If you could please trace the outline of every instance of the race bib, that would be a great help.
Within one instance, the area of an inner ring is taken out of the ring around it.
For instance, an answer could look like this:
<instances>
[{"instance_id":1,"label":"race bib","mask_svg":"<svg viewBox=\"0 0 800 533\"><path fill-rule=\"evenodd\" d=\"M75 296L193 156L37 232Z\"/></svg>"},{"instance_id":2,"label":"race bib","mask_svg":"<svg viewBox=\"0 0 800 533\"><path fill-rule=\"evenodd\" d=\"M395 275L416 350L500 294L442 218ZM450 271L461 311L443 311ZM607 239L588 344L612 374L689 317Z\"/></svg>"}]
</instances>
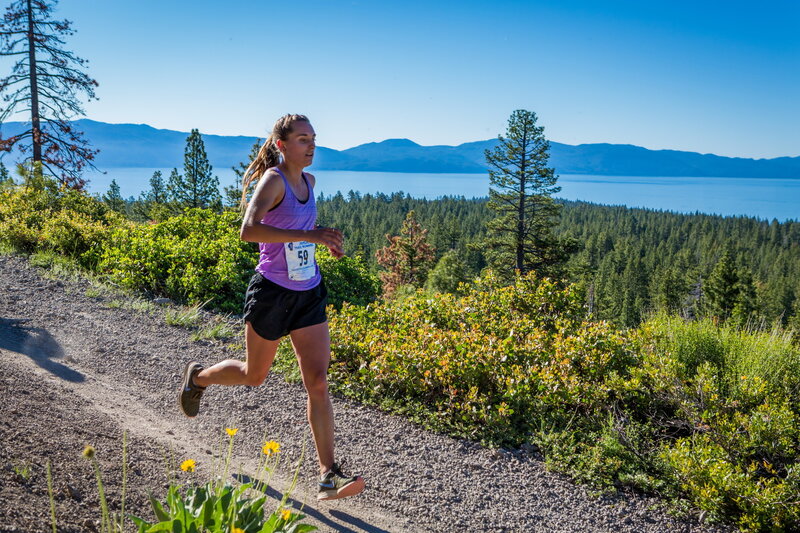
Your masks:
<instances>
[{"instance_id":1,"label":"race bib","mask_svg":"<svg viewBox=\"0 0 800 533\"><path fill-rule=\"evenodd\" d=\"M315 252L316 244L304 241L284 243L284 247L289 279L296 281L303 281L312 278L316 274Z\"/></svg>"}]
</instances>

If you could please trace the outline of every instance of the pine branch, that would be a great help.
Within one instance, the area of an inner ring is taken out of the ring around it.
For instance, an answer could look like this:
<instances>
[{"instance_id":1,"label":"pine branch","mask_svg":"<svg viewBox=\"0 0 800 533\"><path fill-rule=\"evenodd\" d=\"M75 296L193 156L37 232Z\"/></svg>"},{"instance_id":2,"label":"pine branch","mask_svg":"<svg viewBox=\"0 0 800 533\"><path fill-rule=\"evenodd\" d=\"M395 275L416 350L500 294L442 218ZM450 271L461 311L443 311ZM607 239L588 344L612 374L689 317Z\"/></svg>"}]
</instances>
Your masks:
<instances>
[{"instance_id":1,"label":"pine branch","mask_svg":"<svg viewBox=\"0 0 800 533\"><path fill-rule=\"evenodd\" d=\"M492 190L490 188L490 201L497 200L501 200L503 201L514 210L518 209L518 205L513 197L507 195L503 195L496 193L493 196L491 193Z\"/></svg>"},{"instance_id":2,"label":"pine branch","mask_svg":"<svg viewBox=\"0 0 800 533\"><path fill-rule=\"evenodd\" d=\"M0 92L7 87L18 83L27 81L27 77L20 74L13 74L0 81Z\"/></svg>"},{"instance_id":3,"label":"pine branch","mask_svg":"<svg viewBox=\"0 0 800 533\"><path fill-rule=\"evenodd\" d=\"M25 86L14 89L10 94L4 96L3 99L5 101L9 101L18 99L20 95L28 94L28 98L30 97L29 88L27 85Z\"/></svg>"}]
</instances>

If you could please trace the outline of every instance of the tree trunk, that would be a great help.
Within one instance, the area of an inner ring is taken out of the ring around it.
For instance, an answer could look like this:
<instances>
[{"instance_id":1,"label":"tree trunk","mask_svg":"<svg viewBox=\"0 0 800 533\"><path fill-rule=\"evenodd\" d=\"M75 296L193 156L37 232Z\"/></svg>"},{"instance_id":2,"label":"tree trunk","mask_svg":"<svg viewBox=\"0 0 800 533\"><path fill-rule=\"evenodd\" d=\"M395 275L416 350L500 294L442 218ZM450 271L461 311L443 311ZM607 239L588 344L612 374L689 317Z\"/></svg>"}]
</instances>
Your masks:
<instances>
[{"instance_id":1,"label":"tree trunk","mask_svg":"<svg viewBox=\"0 0 800 533\"><path fill-rule=\"evenodd\" d=\"M517 224L516 247L516 268L521 274L525 274L524 263L524 248L525 200L526 171L527 163L526 159L527 147L527 127L523 129L522 150L522 158L520 164L520 180Z\"/></svg>"},{"instance_id":2,"label":"tree trunk","mask_svg":"<svg viewBox=\"0 0 800 533\"><path fill-rule=\"evenodd\" d=\"M42 143L38 99L38 82L37 78L34 31L34 26L31 0L27 0L28 22L29 67L31 98L31 112L32 130L33 152L33 161L41 163L42 159Z\"/></svg>"}]
</instances>

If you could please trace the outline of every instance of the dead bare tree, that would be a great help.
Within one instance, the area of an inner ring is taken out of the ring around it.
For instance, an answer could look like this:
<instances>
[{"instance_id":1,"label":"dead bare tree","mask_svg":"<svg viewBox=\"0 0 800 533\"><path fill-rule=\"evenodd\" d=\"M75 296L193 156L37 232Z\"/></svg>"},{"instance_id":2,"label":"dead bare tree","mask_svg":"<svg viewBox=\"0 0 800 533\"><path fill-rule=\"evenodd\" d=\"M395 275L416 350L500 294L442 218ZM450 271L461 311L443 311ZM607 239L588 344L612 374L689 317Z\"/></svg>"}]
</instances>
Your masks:
<instances>
[{"instance_id":1,"label":"dead bare tree","mask_svg":"<svg viewBox=\"0 0 800 533\"><path fill-rule=\"evenodd\" d=\"M85 115L79 97L82 93L89 100L96 99L95 88L99 85L84 72L86 61L65 50L63 37L74 34L69 20L53 20L52 12L58 0L17 0L10 4L0 22L0 56L18 57L9 75L0 80L0 93L5 104L0 111L0 125L16 114L30 112L30 121L23 131L6 136L0 130L0 151L8 154L14 147L33 162L33 169L44 168L68 186L79 189L84 187L85 181L81 176L81 170L87 166L95 168L92 162L98 150L94 150L70 121L75 117Z\"/></svg>"}]
</instances>

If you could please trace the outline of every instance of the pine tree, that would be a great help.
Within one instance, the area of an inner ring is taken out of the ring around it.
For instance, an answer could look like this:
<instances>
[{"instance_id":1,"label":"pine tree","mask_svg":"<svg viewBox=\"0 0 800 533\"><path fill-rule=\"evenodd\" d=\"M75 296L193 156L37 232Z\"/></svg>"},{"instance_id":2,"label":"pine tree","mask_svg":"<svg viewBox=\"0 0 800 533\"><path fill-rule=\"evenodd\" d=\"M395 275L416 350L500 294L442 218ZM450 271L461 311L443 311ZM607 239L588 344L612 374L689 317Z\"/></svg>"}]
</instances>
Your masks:
<instances>
[{"instance_id":1,"label":"pine tree","mask_svg":"<svg viewBox=\"0 0 800 533\"><path fill-rule=\"evenodd\" d=\"M115 179L112 179L107 192L102 197L103 202L112 210L119 213L124 213L126 204L124 199L122 198L120 188Z\"/></svg>"},{"instance_id":2,"label":"pine tree","mask_svg":"<svg viewBox=\"0 0 800 533\"><path fill-rule=\"evenodd\" d=\"M98 83L83 72L86 61L63 49L64 41L61 37L72 35L71 22L66 20L53 20L51 15L57 0L17 0L8 5L5 15L0 21L0 56L19 56L8 77L0 79L0 94L5 93L3 97L5 104L0 112L0 124L18 112L28 112L30 117L30 124L23 132L4 138L0 137L0 151L8 152L15 147L25 154L30 154L35 169L47 170L68 186L79 189L85 187L85 181L81 176L81 170L86 166L94 168L92 161L98 151L90 148L82 133L76 130L69 120L84 114L78 95L82 92L89 100L96 99L94 90Z\"/></svg>"},{"instance_id":3,"label":"pine tree","mask_svg":"<svg viewBox=\"0 0 800 533\"><path fill-rule=\"evenodd\" d=\"M145 195L145 201L152 203L162 205L168 203L168 192L163 179L161 170L158 170L154 172L149 181L150 189Z\"/></svg>"},{"instance_id":4,"label":"pine tree","mask_svg":"<svg viewBox=\"0 0 800 533\"><path fill-rule=\"evenodd\" d=\"M174 201L175 199L174 189L180 186L181 182L183 178L178 171L177 168L173 168L168 178L167 185L167 196L169 201Z\"/></svg>"},{"instance_id":5,"label":"pine tree","mask_svg":"<svg viewBox=\"0 0 800 533\"><path fill-rule=\"evenodd\" d=\"M622 304L620 322L623 326L632 327L638 325L641 320L643 312L647 310L647 288L648 284L647 275L641 259L636 252L628 255L628 260L622 274L621 285L616 288L622 294Z\"/></svg>"},{"instance_id":6,"label":"pine tree","mask_svg":"<svg viewBox=\"0 0 800 533\"><path fill-rule=\"evenodd\" d=\"M736 265L731 251L728 247L719 259L702 287L704 303L703 308L706 315L726 320L731 314L739 296L739 279Z\"/></svg>"},{"instance_id":7,"label":"pine tree","mask_svg":"<svg viewBox=\"0 0 800 533\"><path fill-rule=\"evenodd\" d=\"M669 313L677 313L682 309L683 303L688 295L688 288L683 276L674 268L670 267L656 272L653 283L653 302L656 309L665 311Z\"/></svg>"},{"instance_id":8,"label":"pine tree","mask_svg":"<svg viewBox=\"0 0 800 533\"><path fill-rule=\"evenodd\" d=\"M458 293L459 284L469 281L469 270L467 264L462 258L463 251L452 249L445 253L430 272L426 284L426 288L434 292Z\"/></svg>"},{"instance_id":9,"label":"pine tree","mask_svg":"<svg viewBox=\"0 0 800 533\"><path fill-rule=\"evenodd\" d=\"M400 287L404 285L411 285L415 287L421 287L426 280L428 272L432 266L435 256L435 248L427 242L427 230L422 228L416 220L414 210L408 212L399 236L385 235L391 244L376 251L377 262L387 270L380 273L384 294L390 296Z\"/></svg>"},{"instance_id":10,"label":"pine tree","mask_svg":"<svg viewBox=\"0 0 800 533\"><path fill-rule=\"evenodd\" d=\"M257 139L251 148L247 162L240 162L236 167L231 167L236 177L233 185L223 186L223 204L225 208L232 209L238 209L242 198L242 181L247 168L257 155L263 142L261 139Z\"/></svg>"},{"instance_id":11,"label":"pine tree","mask_svg":"<svg viewBox=\"0 0 800 533\"><path fill-rule=\"evenodd\" d=\"M788 318L786 320L786 324L788 328L792 328L796 333L800 332L800 296L794 300L792 307L787 311ZM800 295L800 286L797 286L796 294Z\"/></svg>"},{"instance_id":12,"label":"pine tree","mask_svg":"<svg viewBox=\"0 0 800 533\"><path fill-rule=\"evenodd\" d=\"M752 273L747 267L739 267L737 274L737 293L735 302L731 312L731 319L740 325L745 325L757 319L757 300L756 287Z\"/></svg>"},{"instance_id":13,"label":"pine tree","mask_svg":"<svg viewBox=\"0 0 800 533\"><path fill-rule=\"evenodd\" d=\"M208 208L216 210L221 210L221 196L219 192L219 180L212 172L212 167L208 160L201 135L197 129L192 130L186 142L184 165L184 175L179 174L175 168L169 178L168 190L172 199L179 207L198 208Z\"/></svg>"},{"instance_id":14,"label":"pine tree","mask_svg":"<svg viewBox=\"0 0 800 533\"><path fill-rule=\"evenodd\" d=\"M0 186L9 184L13 184L13 180L6 166L0 161Z\"/></svg>"},{"instance_id":15,"label":"pine tree","mask_svg":"<svg viewBox=\"0 0 800 533\"><path fill-rule=\"evenodd\" d=\"M139 221L160 221L165 219L174 214L169 204L169 192L162 176L162 172L158 170L154 172L149 181L151 188L140 195L139 199L131 203L131 214L133 219Z\"/></svg>"},{"instance_id":16,"label":"pine tree","mask_svg":"<svg viewBox=\"0 0 800 533\"><path fill-rule=\"evenodd\" d=\"M552 195L560 191L554 169L547 166L549 157L549 144L544 135L544 128L536 125L537 118L535 113L524 110L516 110L510 116L505 137L499 135L499 145L484 153L490 168L490 200L488 206L497 216L487 227L489 237L485 242L487 258L490 264L499 274L510 277L515 269L524 274L532 270L543 276L558 276L568 254L576 249L573 243L560 242L553 233L561 207L553 200Z\"/></svg>"}]
</instances>

